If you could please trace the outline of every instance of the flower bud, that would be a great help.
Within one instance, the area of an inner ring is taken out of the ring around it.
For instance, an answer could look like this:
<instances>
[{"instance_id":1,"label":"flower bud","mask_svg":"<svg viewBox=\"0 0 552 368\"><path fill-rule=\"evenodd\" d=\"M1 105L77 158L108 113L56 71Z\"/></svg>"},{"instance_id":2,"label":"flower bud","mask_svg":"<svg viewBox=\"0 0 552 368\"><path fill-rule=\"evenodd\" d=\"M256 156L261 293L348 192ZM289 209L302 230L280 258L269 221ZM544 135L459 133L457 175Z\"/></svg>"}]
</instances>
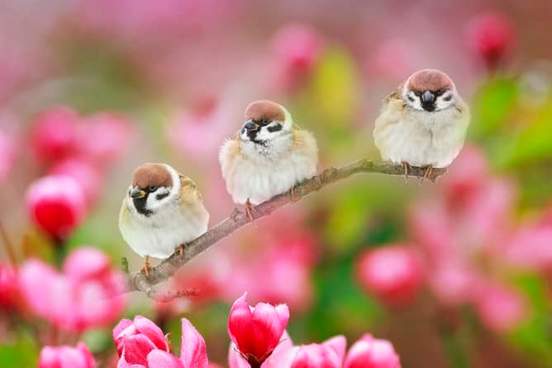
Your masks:
<instances>
[{"instance_id":1,"label":"flower bud","mask_svg":"<svg viewBox=\"0 0 552 368\"><path fill-rule=\"evenodd\" d=\"M289 318L289 308L285 305L272 306L266 303L258 303L254 308L248 305L246 299L246 294L235 301L230 311L228 322L228 328L229 334L235 346L250 363L260 364L268 358L278 344L282 335L286 329Z\"/></svg>"},{"instance_id":2,"label":"flower bud","mask_svg":"<svg viewBox=\"0 0 552 368\"><path fill-rule=\"evenodd\" d=\"M34 126L31 135L32 148L38 160L45 163L52 163L66 158L75 153L77 147L78 127L78 116L76 112L66 107L55 107L43 112L36 117L34 121Z\"/></svg>"},{"instance_id":3,"label":"flower bud","mask_svg":"<svg viewBox=\"0 0 552 368\"><path fill-rule=\"evenodd\" d=\"M469 22L467 32L468 40L472 49L483 61L488 69L492 71L497 68L514 46L515 40L515 31L509 19L502 15L497 13L480 14L475 17Z\"/></svg>"},{"instance_id":4,"label":"flower bud","mask_svg":"<svg viewBox=\"0 0 552 368\"><path fill-rule=\"evenodd\" d=\"M27 210L32 221L42 230L53 238L58 239L68 236L81 222L84 218L86 207L83 189L74 179L67 176L55 175L40 178L29 187L26 196L26 200Z\"/></svg>"},{"instance_id":5,"label":"flower bud","mask_svg":"<svg viewBox=\"0 0 552 368\"><path fill-rule=\"evenodd\" d=\"M351 346L344 363L344 368L400 368L400 364L399 357L396 353L392 345L389 341L381 339L377 339L366 333L364 336Z\"/></svg>"}]
</instances>

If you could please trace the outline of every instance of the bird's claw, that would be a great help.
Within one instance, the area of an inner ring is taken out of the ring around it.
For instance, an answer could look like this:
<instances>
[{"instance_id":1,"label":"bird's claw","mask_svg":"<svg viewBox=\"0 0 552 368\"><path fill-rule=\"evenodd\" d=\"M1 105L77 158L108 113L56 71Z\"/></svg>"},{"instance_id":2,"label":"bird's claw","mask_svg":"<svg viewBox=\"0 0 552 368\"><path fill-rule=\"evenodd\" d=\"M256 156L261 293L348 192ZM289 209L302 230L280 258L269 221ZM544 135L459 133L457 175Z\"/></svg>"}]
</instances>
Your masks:
<instances>
[{"instance_id":1,"label":"bird's claw","mask_svg":"<svg viewBox=\"0 0 552 368\"><path fill-rule=\"evenodd\" d=\"M289 191L290 199L293 202L295 202L301 199L296 196L296 185L293 185Z\"/></svg>"},{"instance_id":2,"label":"bird's claw","mask_svg":"<svg viewBox=\"0 0 552 368\"><path fill-rule=\"evenodd\" d=\"M249 200L247 200L245 204L245 214L250 222L253 222L254 220L254 213L255 211L253 206Z\"/></svg>"},{"instance_id":3,"label":"bird's claw","mask_svg":"<svg viewBox=\"0 0 552 368\"><path fill-rule=\"evenodd\" d=\"M405 183L408 183L409 173L410 165L406 162L402 162L402 164L404 172L404 177Z\"/></svg>"},{"instance_id":4,"label":"bird's claw","mask_svg":"<svg viewBox=\"0 0 552 368\"><path fill-rule=\"evenodd\" d=\"M431 165L426 167L423 178L429 180L434 183L435 181L435 177L434 179L432 175L433 173L433 168Z\"/></svg>"},{"instance_id":5,"label":"bird's claw","mask_svg":"<svg viewBox=\"0 0 552 368\"><path fill-rule=\"evenodd\" d=\"M185 250L186 244L182 244L177 247L176 252L179 257L183 256L185 254Z\"/></svg>"},{"instance_id":6,"label":"bird's claw","mask_svg":"<svg viewBox=\"0 0 552 368\"><path fill-rule=\"evenodd\" d=\"M149 261L149 256L146 256L145 259L144 265L141 271L141 272L145 274L146 277L149 277L150 275L151 265Z\"/></svg>"}]
</instances>

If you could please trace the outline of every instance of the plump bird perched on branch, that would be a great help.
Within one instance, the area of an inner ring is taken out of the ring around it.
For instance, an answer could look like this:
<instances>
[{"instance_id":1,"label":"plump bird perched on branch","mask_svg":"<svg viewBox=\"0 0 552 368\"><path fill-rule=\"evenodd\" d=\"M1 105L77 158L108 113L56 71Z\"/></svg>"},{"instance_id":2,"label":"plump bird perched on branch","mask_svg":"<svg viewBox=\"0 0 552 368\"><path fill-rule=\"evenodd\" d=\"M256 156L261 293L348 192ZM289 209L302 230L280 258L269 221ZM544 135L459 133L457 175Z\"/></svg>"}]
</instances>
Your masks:
<instances>
[{"instance_id":1,"label":"plump bird perched on branch","mask_svg":"<svg viewBox=\"0 0 552 368\"><path fill-rule=\"evenodd\" d=\"M376 120L373 134L376 146L379 150L383 160L403 165L407 176L409 166L427 167L426 176L430 178L432 168L447 168L457 156L462 148L470 118L469 109L458 93L454 84L450 77L441 71L432 69L424 69L414 73L394 91L385 98L382 110Z\"/></svg>"},{"instance_id":2,"label":"plump bird perched on branch","mask_svg":"<svg viewBox=\"0 0 552 368\"><path fill-rule=\"evenodd\" d=\"M132 182L122 204L119 217L119 228L124 239L132 249L142 257L146 257L144 269L147 275L149 271L149 257L166 258L172 254L176 248L196 238L206 232L208 225L209 215L203 205L202 198L195 184L191 179L180 174L173 168L167 164L153 163L147 163L138 167L134 172Z\"/></svg>"},{"instance_id":3,"label":"plump bird perched on branch","mask_svg":"<svg viewBox=\"0 0 552 368\"><path fill-rule=\"evenodd\" d=\"M245 113L245 121L235 137L226 141L221 148L219 158L227 189L235 203L246 206L247 215L251 218L251 205L257 205L293 188L296 184L316 174L318 161L318 151L316 141L312 134L296 126L289 112L282 106L274 102L266 100L254 101L247 106Z\"/></svg>"}]
</instances>

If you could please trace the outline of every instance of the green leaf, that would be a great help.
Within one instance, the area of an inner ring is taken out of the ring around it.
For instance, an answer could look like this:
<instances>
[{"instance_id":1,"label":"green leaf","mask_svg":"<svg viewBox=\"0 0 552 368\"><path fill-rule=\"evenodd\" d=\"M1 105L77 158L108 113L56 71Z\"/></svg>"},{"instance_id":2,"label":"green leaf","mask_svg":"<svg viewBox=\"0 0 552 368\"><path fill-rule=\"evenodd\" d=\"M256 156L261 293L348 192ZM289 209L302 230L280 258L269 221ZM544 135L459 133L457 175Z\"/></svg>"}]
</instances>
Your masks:
<instances>
[{"instance_id":1,"label":"green leaf","mask_svg":"<svg viewBox=\"0 0 552 368\"><path fill-rule=\"evenodd\" d=\"M500 164L507 167L518 166L522 164L533 163L540 160L552 158L552 104L546 106L537 113L533 121L528 123L526 127L518 134L513 136L503 157Z\"/></svg>"},{"instance_id":2,"label":"green leaf","mask_svg":"<svg viewBox=\"0 0 552 368\"><path fill-rule=\"evenodd\" d=\"M476 137L480 137L488 135L500 128L501 126L515 107L518 95L518 90L516 81L512 79L494 79L489 81L481 87L474 97L472 107L472 122L470 132Z\"/></svg>"},{"instance_id":3,"label":"green leaf","mask_svg":"<svg viewBox=\"0 0 552 368\"><path fill-rule=\"evenodd\" d=\"M29 338L22 338L17 340L14 344L6 345L0 345L0 367L7 368L36 367L39 353L36 344Z\"/></svg>"}]
</instances>

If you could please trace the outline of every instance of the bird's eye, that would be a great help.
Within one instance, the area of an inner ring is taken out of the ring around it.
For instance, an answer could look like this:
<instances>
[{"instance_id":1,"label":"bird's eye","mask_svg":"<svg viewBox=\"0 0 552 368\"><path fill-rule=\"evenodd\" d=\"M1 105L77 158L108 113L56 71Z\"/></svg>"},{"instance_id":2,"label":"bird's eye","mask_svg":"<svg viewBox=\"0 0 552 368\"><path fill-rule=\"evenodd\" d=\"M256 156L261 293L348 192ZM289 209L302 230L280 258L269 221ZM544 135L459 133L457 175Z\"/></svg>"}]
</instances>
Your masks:
<instances>
[{"instance_id":1,"label":"bird's eye","mask_svg":"<svg viewBox=\"0 0 552 368\"><path fill-rule=\"evenodd\" d=\"M149 192L153 192L157 190L158 187L156 186L149 186L148 189Z\"/></svg>"},{"instance_id":2,"label":"bird's eye","mask_svg":"<svg viewBox=\"0 0 552 368\"><path fill-rule=\"evenodd\" d=\"M452 100L452 95L448 94L450 95L445 96L443 99L444 101L448 102Z\"/></svg>"},{"instance_id":3,"label":"bird's eye","mask_svg":"<svg viewBox=\"0 0 552 368\"><path fill-rule=\"evenodd\" d=\"M407 97L410 102L414 102L415 98L410 95L407 95Z\"/></svg>"},{"instance_id":4,"label":"bird's eye","mask_svg":"<svg viewBox=\"0 0 552 368\"><path fill-rule=\"evenodd\" d=\"M274 124L269 125L267 129L270 132L276 132L282 130L282 124L278 123L274 123Z\"/></svg>"}]
</instances>

